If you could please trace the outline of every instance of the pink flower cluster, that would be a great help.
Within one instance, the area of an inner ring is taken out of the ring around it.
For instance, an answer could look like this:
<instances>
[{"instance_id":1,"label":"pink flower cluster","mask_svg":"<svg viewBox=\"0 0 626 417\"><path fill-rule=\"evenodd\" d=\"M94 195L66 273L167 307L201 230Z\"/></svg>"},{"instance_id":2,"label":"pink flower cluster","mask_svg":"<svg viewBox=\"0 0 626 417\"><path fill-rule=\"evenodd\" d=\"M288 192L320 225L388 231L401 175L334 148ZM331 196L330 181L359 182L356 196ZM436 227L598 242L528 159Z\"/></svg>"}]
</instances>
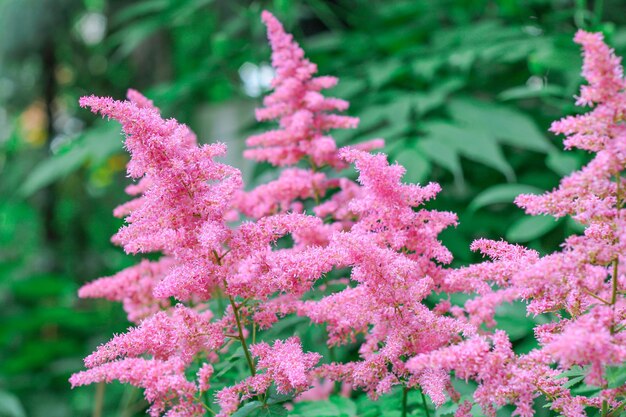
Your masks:
<instances>
[{"instance_id":1,"label":"pink flower cluster","mask_svg":"<svg viewBox=\"0 0 626 417\"><path fill-rule=\"evenodd\" d=\"M524 195L515 200L531 214L569 215L587 227L583 235L567 238L562 251L541 257L536 251L504 242L478 240L471 246L492 260L458 269L444 268L453 258L437 237L444 229L457 224L456 214L423 208L440 192L439 184L403 184L404 167L388 163L386 155L368 152L385 144L380 139L351 147L338 147L329 130L357 127L357 118L336 114L349 108L347 102L320 94L337 83L336 77L316 77L317 68L272 14L264 12L276 75L271 93L257 112L258 121L277 120L280 128L248 138L246 157L284 167L278 179L245 192L239 170L214 160L226 152L222 144L198 145L192 131L172 119L163 119L151 101L131 89L127 102L95 97L81 98L81 105L121 123L130 157L128 175L139 181L126 190L134 199L114 210L127 223L112 239L129 253L160 252L161 260L147 261L82 287L78 295L121 301L134 327L101 346L84 361L88 369L71 376L72 386L116 380L144 388L152 416L203 416L206 409L221 417L233 414L248 400L267 408L273 391L294 400L328 397L330 381L341 381L348 390L363 390L374 400L396 386L423 390L437 407L450 399L458 404L457 417L471 415L472 401L461 401L450 376L478 383L473 399L489 417L508 403L516 407L514 415L532 416L534 399L544 395L552 409L567 417L584 416L586 406L615 411L626 389L607 387L605 369L626 361L624 279L624 184L620 176L626 162L626 133L623 122L626 94L620 62L598 34L579 32L575 40L584 46L584 75L588 80L577 103L595 106L591 113L567 118L553 125L552 131L567 135L566 145L597 153L588 166L564 179L559 188L542 196ZM298 337L265 341L270 329L287 316L301 316L326 328L328 346L358 343L358 357L348 362L329 362L317 352L307 352ZM505 332L493 329L497 306L517 300L526 301L529 314L549 315L553 320L536 328L538 348L524 355L516 354ZM597 397L574 395L562 373L576 367L584 369L587 383L601 387ZM233 382L224 375L233 356L248 368L249 376ZM452 305L446 296L457 292L475 295L462 305ZM341 171L352 164L359 174L356 183ZM443 296L433 309L427 298L435 293ZM220 410L213 410L208 394L212 395Z\"/></svg>"},{"instance_id":2,"label":"pink flower cluster","mask_svg":"<svg viewBox=\"0 0 626 417\"><path fill-rule=\"evenodd\" d=\"M446 291L464 291L479 294L461 307L448 307L451 314L476 326L495 326L495 309L503 303L518 300L526 301L528 313L552 319L548 323L537 326L535 332L539 347L527 354L515 355L504 333L497 332L492 336L482 333L432 353L411 358L408 365L414 373L433 366L447 371L454 371L457 378L472 379L480 384L473 397L487 415L495 415L494 405L515 404L515 415L534 416L533 401L535 397L544 396L552 409L567 417L587 416L585 408L597 408L602 416L620 415L626 387L609 387L605 374L608 367L622 365L626 360L626 336L623 331L626 323L625 276L624 256L626 247L624 215L624 181L620 175L626 166L626 128L623 122L626 94L621 61L604 42L602 35L579 31L574 40L583 46L583 75L589 83L582 87L577 103L594 107L589 113L564 118L551 126L553 132L566 135L565 146L596 153L586 166L564 178L558 188L543 195L520 195L515 202L532 215L570 216L585 227L584 234L567 237L562 250L542 257L535 251L503 242L477 240L472 248L490 257L491 261L449 271L444 281ZM596 396L576 395L564 373L580 367L588 385L598 387Z\"/></svg>"}]
</instances>

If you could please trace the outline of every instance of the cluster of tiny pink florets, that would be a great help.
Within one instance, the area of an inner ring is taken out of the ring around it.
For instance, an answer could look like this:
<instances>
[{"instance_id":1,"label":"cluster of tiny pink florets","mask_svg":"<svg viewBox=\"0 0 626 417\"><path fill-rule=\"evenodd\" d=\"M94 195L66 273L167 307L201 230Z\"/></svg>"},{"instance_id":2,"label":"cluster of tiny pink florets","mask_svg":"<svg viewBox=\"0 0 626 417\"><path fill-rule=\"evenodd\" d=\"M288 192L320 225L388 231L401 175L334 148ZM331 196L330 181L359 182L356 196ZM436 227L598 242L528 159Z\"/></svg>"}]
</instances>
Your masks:
<instances>
[{"instance_id":1,"label":"cluster of tiny pink florets","mask_svg":"<svg viewBox=\"0 0 626 417\"><path fill-rule=\"evenodd\" d=\"M620 61L597 34L579 32L575 40L584 46L584 75L589 83L582 90L578 103L595 106L592 112L555 123L551 130L567 135L566 145L597 153L588 166L564 179L559 188L542 196L522 195L516 201L530 214L569 215L587 227L583 235L567 238L562 251L542 257L535 251L503 242L480 239L471 246L493 260L455 270L444 267L453 257L437 238L442 230L457 223L455 214L422 208L441 190L435 183L422 186L402 183L404 168L368 151L384 145L380 139L352 147L338 147L329 130L356 127L358 119L336 113L348 109L348 102L320 94L337 83L336 77L316 77L317 68L272 15L264 12L276 75L272 85L274 90L257 112L258 121L277 120L280 128L248 138L246 157L284 167L278 179L245 192L239 170L214 160L225 153L224 144L198 145L192 131L172 119L163 119L150 100L130 89L127 102L91 96L81 99L81 105L121 123L130 157L128 175L139 181L126 190L136 198L114 210L127 223L112 239L130 253L161 252L160 261L144 261L113 276L97 280L81 288L80 297L100 297L122 302L133 327L102 346L84 360L88 369L71 377L72 386L116 380L144 388L152 416L198 416L213 405L202 403L218 364L234 343L241 346L251 375L215 393L219 416L234 414L247 399L266 399L270 388L299 400L329 396L333 381L343 381L343 394L362 389L375 399L397 386L422 389L438 407L450 398L458 404L457 417L471 416L472 402L460 400L449 375L479 383L473 399L489 417L506 404L516 405L515 415L532 416L534 398L544 394L553 409L568 417L583 416L585 407L615 408L625 389L606 389L604 375L605 367L626 361L624 279L623 184L620 175L626 161L626 133L623 122L626 99ZM328 346L360 342L357 360L328 363L316 352L305 352L299 338L248 344L250 328L264 332L288 315L298 315L325 326ZM526 300L530 314L552 313L554 320L535 329L540 348L517 356L505 331L486 332L485 327L494 327L497 306L515 300ZM585 367L587 382L605 388L593 399L572 394L560 374L574 366ZM445 297L432 309L423 301L433 293L462 293L477 295L461 306L452 305ZM358 182L337 174L352 164L358 172ZM228 307L213 312L212 298L222 299ZM332 294L325 291L330 283L341 288ZM292 245L274 245L288 235ZM329 283L329 274L343 275Z\"/></svg>"}]
</instances>

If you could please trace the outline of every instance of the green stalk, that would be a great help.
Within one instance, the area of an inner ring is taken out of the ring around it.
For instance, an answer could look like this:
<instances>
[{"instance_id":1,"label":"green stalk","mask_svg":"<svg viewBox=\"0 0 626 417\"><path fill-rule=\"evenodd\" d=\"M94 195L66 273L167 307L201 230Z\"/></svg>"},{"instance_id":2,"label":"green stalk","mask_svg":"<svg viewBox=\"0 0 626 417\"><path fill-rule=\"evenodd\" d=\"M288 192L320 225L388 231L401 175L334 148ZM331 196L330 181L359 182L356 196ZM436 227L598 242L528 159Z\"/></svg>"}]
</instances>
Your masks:
<instances>
[{"instance_id":1,"label":"green stalk","mask_svg":"<svg viewBox=\"0 0 626 417\"><path fill-rule=\"evenodd\" d=\"M96 385L96 391L94 401L94 406L92 416L95 417L102 417L102 414L104 402L104 397L106 384L102 381Z\"/></svg>"},{"instance_id":2,"label":"green stalk","mask_svg":"<svg viewBox=\"0 0 626 417\"><path fill-rule=\"evenodd\" d=\"M405 387L403 387L402 406L402 417L406 417L407 415L407 401L408 393L408 389L405 385Z\"/></svg>"},{"instance_id":3,"label":"green stalk","mask_svg":"<svg viewBox=\"0 0 626 417\"><path fill-rule=\"evenodd\" d=\"M422 390L420 388L420 392L423 404L423 407L425 411L426 417L430 417L430 413L428 408L426 398Z\"/></svg>"},{"instance_id":4,"label":"green stalk","mask_svg":"<svg viewBox=\"0 0 626 417\"><path fill-rule=\"evenodd\" d=\"M232 296L228 296L231 305L236 322L238 330L238 337L240 341L252 376L256 376L256 371L255 366L248 348L243 332L243 327L239 315L239 310Z\"/></svg>"}]
</instances>

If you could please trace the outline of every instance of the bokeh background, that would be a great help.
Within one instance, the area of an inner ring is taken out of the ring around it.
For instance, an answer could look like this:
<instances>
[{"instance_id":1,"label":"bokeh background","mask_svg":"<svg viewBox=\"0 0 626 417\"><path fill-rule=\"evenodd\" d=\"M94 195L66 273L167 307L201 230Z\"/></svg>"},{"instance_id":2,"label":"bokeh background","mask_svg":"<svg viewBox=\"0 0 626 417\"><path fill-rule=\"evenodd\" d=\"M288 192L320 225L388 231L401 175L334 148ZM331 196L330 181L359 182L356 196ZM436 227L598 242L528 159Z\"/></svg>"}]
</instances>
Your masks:
<instances>
[{"instance_id":1,"label":"bokeh background","mask_svg":"<svg viewBox=\"0 0 626 417\"><path fill-rule=\"evenodd\" d=\"M546 253L555 249L564 236L581 230L573 221L526 216L511 203L516 194L551 189L562 176L584 164L586 155L562 151L560 140L546 132L551 121L576 111L572 99L580 82L580 52L571 40L577 28L602 31L620 55L626 53L626 1L554 0L347 0L251 1L227 0L0 0L0 417L92 416L97 390L105 403L94 416L140 416L146 409L140 391L119 385L92 387L69 390L68 375L82 368L82 358L115 332L123 331L128 325L119 305L76 298L78 286L137 262L108 240L122 223L111 215L112 208L124 200L126 157L118 124L104 122L76 105L79 97L91 93L122 98L130 86L144 92L166 114L189 124L203 141L221 140L229 145L229 162L243 169L250 187L275 175L270 167L242 160L243 138L262 127L253 121L253 110L267 90L272 74L260 13L266 7L284 22L322 73L341 77L333 95L352 101L349 114L361 117L359 129L335 135L341 145L381 136L387 140L386 153L407 167L407 182L441 182L444 191L431 206L459 213L460 226L443 234L459 265L474 259L467 246L478 235L520 242ZM509 331L519 353L533 348L532 321L518 304L502 310L499 325ZM381 415L394 416L390 408L381 407Z\"/></svg>"}]
</instances>

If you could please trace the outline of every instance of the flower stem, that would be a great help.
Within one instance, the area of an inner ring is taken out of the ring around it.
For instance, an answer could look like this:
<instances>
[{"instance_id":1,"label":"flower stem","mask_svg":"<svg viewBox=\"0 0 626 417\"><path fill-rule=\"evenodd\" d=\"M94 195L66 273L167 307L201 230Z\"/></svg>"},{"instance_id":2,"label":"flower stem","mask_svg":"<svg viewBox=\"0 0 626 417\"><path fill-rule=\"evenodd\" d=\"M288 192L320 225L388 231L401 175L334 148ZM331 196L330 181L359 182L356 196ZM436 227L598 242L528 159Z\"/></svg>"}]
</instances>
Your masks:
<instances>
[{"instance_id":1,"label":"flower stem","mask_svg":"<svg viewBox=\"0 0 626 417\"><path fill-rule=\"evenodd\" d=\"M420 392L423 404L423 407L425 411L426 417L430 417L430 413L427 405L426 398L422 390L420 388Z\"/></svg>"},{"instance_id":2,"label":"flower stem","mask_svg":"<svg viewBox=\"0 0 626 417\"><path fill-rule=\"evenodd\" d=\"M95 417L101 417L102 415L104 400L105 389L106 385L104 381L98 383L96 387L96 391L94 401L94 406L92 416Z\"/></svg>"},{"instance_id":3,"label":"flower stem","mask_svg":"<svg viewBox=\"0 0 626 417\"><path fill-rule=\"evenodd\" d=\"M242 326L239 314L239 310L232 296L228 295L229 299L237 325L239 338L252 376L256 376L256 371L255 366L250 353L247 343L243 334L243 326Z\"/></svg>"},{"instance_id":4,"label":"flower stem","mask_svg":"<svg viewBox=\"0 0 626 417\"><path fill-rule=\"evenodd\" d=\"M236 322L238 330L238 338L241 343L250 371L252 377L256 375L256 369L246 342L243 332L243 328L239 314L239 308L235 302L234 298L229 294L227 292L227 283L225 279L223 282L224 288L224 292L228 297ZM213 253L215 257L217 265L221 265L221 260L224 254L220 257L214 249Z\"/></svg>"},{"instance_id":5,"label":"flower stem","mask_svg":"<svg viewBox=\"0 0 626 417\"><path fill-rule=\"evenodd\" d=\"M406 417L407 415L407 405L408 389L405 385L403 388L402 405L402 417Z\"/></svg>"}]
</instances>

